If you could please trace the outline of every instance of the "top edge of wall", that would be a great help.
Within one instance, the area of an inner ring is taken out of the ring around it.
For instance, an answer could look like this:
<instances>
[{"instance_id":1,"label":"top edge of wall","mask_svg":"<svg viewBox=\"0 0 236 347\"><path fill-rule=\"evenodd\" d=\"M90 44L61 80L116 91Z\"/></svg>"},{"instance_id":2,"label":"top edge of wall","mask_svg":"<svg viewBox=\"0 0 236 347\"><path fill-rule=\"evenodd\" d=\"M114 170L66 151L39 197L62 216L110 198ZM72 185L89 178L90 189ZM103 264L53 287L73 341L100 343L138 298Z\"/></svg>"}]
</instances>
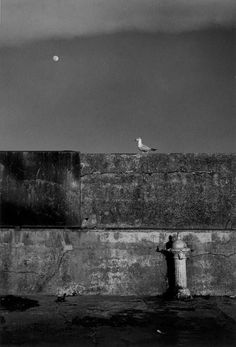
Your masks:
<instances>
[{"instance_id":1,"label":"top edge of wall","mask_svg":"<svg viewBox=\"0 0 236 347\"><path fill-rule=\"evenodd\" d=\"M14 152L21 153L52 153L62 153L66 152L77 153L84 155L145 155L145 153L135 152L82 152L78 150L0 150L0 153L16 153ZM156 152L154 153L148 153L148 155L236 155L236 152Z\"/></svg>"}]
</instances>

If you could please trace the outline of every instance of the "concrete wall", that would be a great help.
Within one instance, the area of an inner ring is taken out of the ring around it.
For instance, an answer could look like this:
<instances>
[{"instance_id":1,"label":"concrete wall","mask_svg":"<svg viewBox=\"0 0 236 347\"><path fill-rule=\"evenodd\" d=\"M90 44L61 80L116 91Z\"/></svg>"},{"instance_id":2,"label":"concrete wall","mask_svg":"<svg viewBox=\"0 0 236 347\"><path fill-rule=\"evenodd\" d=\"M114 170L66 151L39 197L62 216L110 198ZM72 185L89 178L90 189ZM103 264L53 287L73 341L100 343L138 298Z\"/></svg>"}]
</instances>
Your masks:
<instances>
[{"instance_id":1,"label":"concrete wall","mask_svg":"<svg viewBox=\"0 0 236 347\"><path fill-rule=\"evenodd\" d=\"M169 237L178 231L192 250L187 263L188 285L193 294L236 295L236 261L235 204L235 155L160 154L138 155L114 154L82 154L66 152L16 152L12 153L2 152L0 156L1 168L1 221L2 227L0 231L0 293L49 293L54 294L61 292L84 294L149 295L163 294L168 288L166 259L162 253L156 251L156 246L163 250Z\"/></svg>"},{"instance_id":2,"label":"concrete wall","mask_svg":"<svg viewBox=\"0 0 236 347\"><path fill-rule=\"evenodd\" d=\"M0 276L1 276L0 289L2 293L33 293L38 292L55 294L59 291L70 293L74 292L82 294L151 295L163 294L167 289L167 269L165 257L160 253L156 252L156 247L164 248L168 238L174 232L163 230L158 231L150 230L118 230L114 231L94 230L44 229L26 229L22 230L6 229L1 231ZM236 284L236 232L219 230L209 231L201 231L193 230L180 232L181 236L193 250L187 262L188 282L189 287L193 294L230 295L235 294Z\"/></svg>"},{"instance_id":3,"label":"concrete wall","mask_svg":"<svg viewBox=\"0 0 236 347\"><path fill-rule=\"evenodd\" d=\"M80 163L79 153L73 152L0 152L0 225L8 226L37 225L48 226L75 225L80 226Z\"/></svg>"},{"instance_id":4,"label":"concrete wall","mask_svg":"<svg viewBox=\"0 0 236 347\"><path fill-rule=\"evenodd\" d=\"M215 228L219 229L236 228L235 198L233 190L235 175L235 159L234 155L180 154L121 155L117 154L109 155L81 154L81 211L82 225L88 227L122 227L155 228L210 229Z\"/></svg>"}]
</instances>

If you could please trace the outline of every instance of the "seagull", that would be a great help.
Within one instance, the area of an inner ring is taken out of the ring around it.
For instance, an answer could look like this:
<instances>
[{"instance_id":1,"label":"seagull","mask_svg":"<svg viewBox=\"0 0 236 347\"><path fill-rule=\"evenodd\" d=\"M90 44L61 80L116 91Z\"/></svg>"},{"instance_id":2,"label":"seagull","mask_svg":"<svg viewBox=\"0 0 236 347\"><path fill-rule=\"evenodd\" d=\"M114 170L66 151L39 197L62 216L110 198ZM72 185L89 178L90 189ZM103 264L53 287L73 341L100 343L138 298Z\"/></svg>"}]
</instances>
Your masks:
<instances>
[{"instance_id":1,"label":"seagull","mask_svg":"<svg viewBox=\"0 0 236 347\"><path fill-rule=\"evenodd\" d=\"M155 151L158 149L152 148L151 148L147 146L142 143L142 139L141 138L138 138L134 140L138 142L137 143L138 149L142 152L146 152Z\"/></svg>"}]
</instances>

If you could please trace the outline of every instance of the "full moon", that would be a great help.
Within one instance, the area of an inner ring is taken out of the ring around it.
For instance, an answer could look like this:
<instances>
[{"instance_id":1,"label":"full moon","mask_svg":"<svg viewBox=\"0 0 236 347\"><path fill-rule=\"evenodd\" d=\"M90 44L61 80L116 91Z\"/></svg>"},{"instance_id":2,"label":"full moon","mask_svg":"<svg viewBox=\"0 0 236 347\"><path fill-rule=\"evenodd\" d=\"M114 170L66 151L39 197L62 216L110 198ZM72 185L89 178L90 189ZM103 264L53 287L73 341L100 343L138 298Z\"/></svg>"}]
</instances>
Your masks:
<instances>
[{"instance_id":1,"label":"full moon","mask_svg":"<svg viewBox=\"0 0 236 347\"><path fill-rule=\"evenodd\" d=\"M58 62L59 61L59 57L56 55L54 55L53 58L54 62Z\"/></svg>"}]
</instances>

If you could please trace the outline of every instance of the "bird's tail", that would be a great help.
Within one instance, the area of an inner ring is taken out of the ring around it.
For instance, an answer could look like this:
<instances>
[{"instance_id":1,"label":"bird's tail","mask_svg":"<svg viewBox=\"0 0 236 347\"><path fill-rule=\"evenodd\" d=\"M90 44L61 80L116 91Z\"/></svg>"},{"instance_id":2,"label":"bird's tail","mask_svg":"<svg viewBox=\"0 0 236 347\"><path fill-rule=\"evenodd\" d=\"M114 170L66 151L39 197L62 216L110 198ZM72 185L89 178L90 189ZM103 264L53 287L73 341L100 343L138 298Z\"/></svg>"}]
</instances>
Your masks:
<instances>
[{"instance_id":1,"label":"bird's tail","mask_svg":"<svg viewBox=\"0 0 236 347\"><path fill-rule=\"evenodd\" d=\"M157 151L157 149L155 148L151 148L151 151Z\"/></svg>"}]
</instances>

